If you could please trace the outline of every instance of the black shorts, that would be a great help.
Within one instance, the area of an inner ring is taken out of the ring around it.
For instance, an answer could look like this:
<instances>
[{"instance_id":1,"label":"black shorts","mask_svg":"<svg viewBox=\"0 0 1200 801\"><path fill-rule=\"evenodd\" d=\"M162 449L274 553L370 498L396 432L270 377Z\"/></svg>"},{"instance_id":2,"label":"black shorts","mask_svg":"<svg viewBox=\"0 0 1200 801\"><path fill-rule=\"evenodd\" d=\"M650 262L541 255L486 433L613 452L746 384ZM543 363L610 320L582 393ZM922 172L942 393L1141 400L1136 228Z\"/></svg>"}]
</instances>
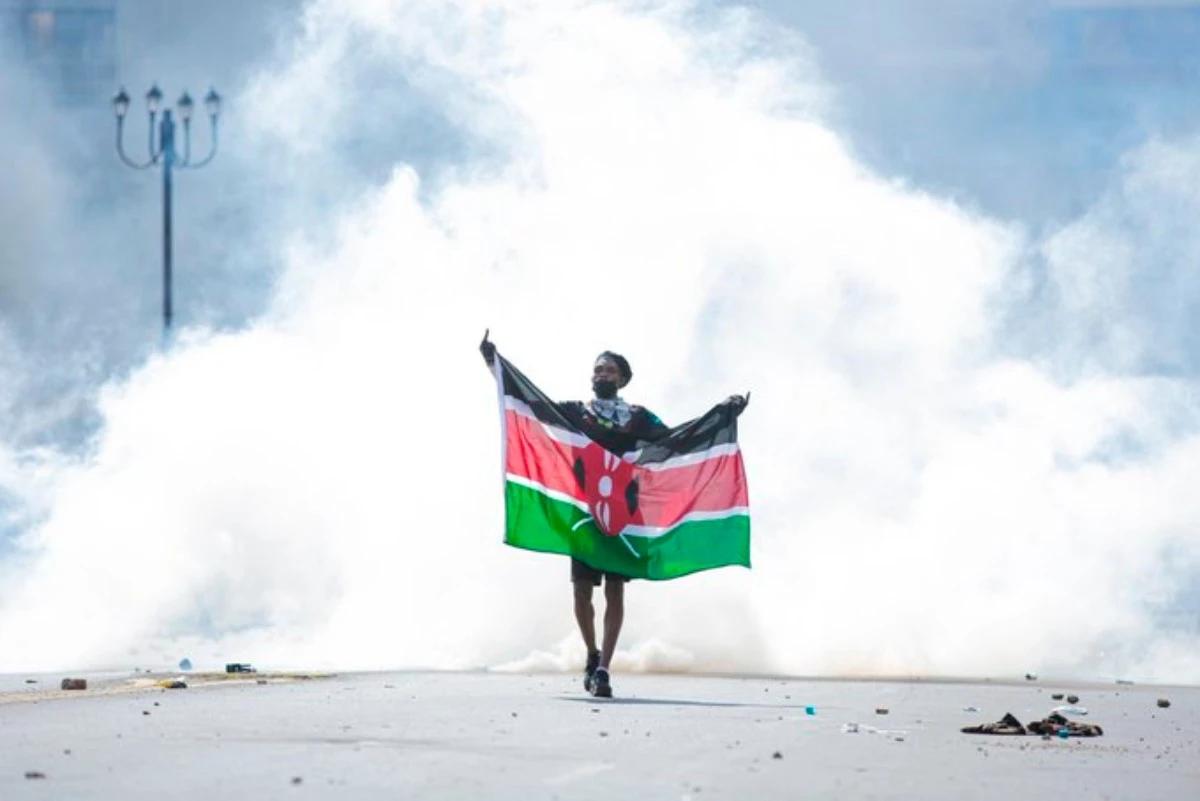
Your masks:
<instances>
[{"instance_id":1,"label":"black shorts","mask_svg":"<svg viewBox=\"0 0 1200 801\"><path fill-rule=\"evenodd\" d=\"M571 579L572 583L581 582L589 582L594 586L601 586L602 575L611 581L622 582L629 582L629 577L619 574L599 571L572 557L571 562Z\"/></svg>"}]
</instances>

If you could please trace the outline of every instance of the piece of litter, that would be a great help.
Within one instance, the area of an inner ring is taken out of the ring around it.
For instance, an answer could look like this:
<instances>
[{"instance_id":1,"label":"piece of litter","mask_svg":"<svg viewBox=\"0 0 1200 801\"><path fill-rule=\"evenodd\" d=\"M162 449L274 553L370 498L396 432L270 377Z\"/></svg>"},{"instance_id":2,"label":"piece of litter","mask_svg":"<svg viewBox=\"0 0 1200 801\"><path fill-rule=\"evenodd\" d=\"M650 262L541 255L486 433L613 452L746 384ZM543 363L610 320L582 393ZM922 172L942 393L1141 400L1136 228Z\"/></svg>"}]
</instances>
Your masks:
<instances>
[{"instance_id":1,"label":"piece of litter","mask_svg":"<svg viewBox=\"0 0 1200 801\"><path fill-rule=\"evenodd\" d=\"M842 733L863 733L886 736L890 736L894 739L902 739L908 732L901 730L888 730L854 722L850 722L842 725Z\"/></svg>"},{"instance_id":2,"label":"piece of litter","mask_svg":"<svg viewBox=\"0 0 1200 801\"><path fill-rule=\"evenodd\" d=\"M1051 710L1051 713L1057 713L1065 715L1073 715L1086 716L1088 712L1087 708L1071 705L1069 706L1058 706Z\"/></svg>"},{"instance_id":3,"label":"piece of litter","mask_svg":"<svg viewBox=\"0 0 1200 801\"><path fill-rule=\"evenodd\" d=\"M1064 699L1064 693L1055 693L1051 695L1051 699L1056 701Z\"/></svg>"},{"instance_id":4,"label":"piece of litter","mask_svg":"<svg viewBox=\"0 0 1200 801\"><path fill-rule=\"evenodd\" d=\"M188 671L192 669L192 663L190 659L185 657L180 661L179 665L179 669L184 671Z\"/></svg>"},{"instance_id":5,"label":"piece of litter","mask_svg":"<svg viewBox=\"0 0 1200 801\"><path fill-rule=\"evenodd\" d=\"M885 715L889 714L889 709L880 707L875 709L875 715Z\"/></svg>"},{"instance_id":6,"label":"piece of litter","mask_svg":"<svg viewBox=\"0 0 1200 801\"><path fill-rule=\"evenodd\" d=\"M963 711L971 713L976 713L980 712L980 708L973 706L965 707Z\"/></svg>"},{"instance_id":7,"label":"piece of litter","mask_svg":"<svg viewBox=\"0 0 1200 801\"><path fill-rule=\"evenodd\" d=\"M186 689L188 685L182 679L177 679L173 680L165 680L158 682L158 686L167 689Z\"/></svg>"},{"instance_id":8,"label":"piece of litter","mask_svg":"<svg viewBox=\"0 0 1200 801\"><path fill-rule=\"evenodd\" d=\"M61 685L61 690L87 690L87 680L83 679L63 678Z\"/></svg>"},{"instance_id":9,"label":"piece of litter","mask_svg":"<svg viewBox=\"0 0 1200 801\"><path fill-rule=\"evenodd\" d=\"M805 711L806 715L810 715L811 716L816 714L815 707L811 706L806 706Z\"/></svg>"},{"instance_id":10,"label":"piece of litter","mask_svg":"<svg viewBox=\"0 0 1200 801\"><path fill-rule=\"evenodd\" d=\"M1026 673L1024 678L1028 681L1033 681L1037 680L1036 674Z\"/></svg>"}]
</instances>

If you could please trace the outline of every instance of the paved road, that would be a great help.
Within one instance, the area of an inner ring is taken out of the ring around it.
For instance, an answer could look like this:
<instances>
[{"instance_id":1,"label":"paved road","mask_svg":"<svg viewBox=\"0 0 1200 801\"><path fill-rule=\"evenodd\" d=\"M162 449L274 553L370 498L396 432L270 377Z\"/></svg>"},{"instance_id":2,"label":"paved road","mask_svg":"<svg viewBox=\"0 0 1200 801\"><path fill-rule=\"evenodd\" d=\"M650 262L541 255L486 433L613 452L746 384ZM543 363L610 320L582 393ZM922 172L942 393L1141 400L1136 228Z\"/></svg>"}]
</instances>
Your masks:
<instances>
[{"instance_id":1,"label":"paved road","mask_svg":"<svg viewBox=\"0 0 1200 801\"><path fill-rule=\"evenodd\" d=\"M402 674L346 675L312 680L198 684L182 690L137 690L113 678L71 695L36 688L0 698L0 799L339 799L685 799L826 798L879 799L1197 799L1200 792L1200 688L974 683L804 681L650 675L613 677L620 698L600 702L582 695L574 675ZM1073 740L965 735L959 728L1012 713L1024 722L1044 716L1056 703L1048 697L1055 691L1076 692L1105 737ZM1168 710L1155 705L1163 695L1173 702ZM20 685L10 677L0 685L10 690ZM861 724L857 734L843 730L851 722ZM27 770L46 778L24 778Z\"/></svg>"}]
</instances>

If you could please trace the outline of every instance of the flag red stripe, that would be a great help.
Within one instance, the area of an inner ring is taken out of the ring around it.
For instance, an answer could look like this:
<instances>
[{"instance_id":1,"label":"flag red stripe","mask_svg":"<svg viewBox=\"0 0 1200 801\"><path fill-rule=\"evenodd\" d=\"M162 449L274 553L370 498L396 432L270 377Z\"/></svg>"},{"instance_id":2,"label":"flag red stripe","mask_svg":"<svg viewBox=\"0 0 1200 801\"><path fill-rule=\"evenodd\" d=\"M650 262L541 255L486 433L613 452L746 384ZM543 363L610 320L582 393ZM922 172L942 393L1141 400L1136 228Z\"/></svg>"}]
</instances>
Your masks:
<instances>
[{"instance_id":1,"label":"flag red stripe","mask_svg":"<svg viewBox=\"0 0 1200 801\"><path fill-rule=\"evenodd\" d=\"M715 457L696 463L655 470L637 470L644 524L653 527L668 527L691 512L716 512L748 506L748 494L742 459L740 452ZM586 500L572 472L574 453L570 445L553 439L539 422L510 409L505 412L507 438L506 469L508 473L528 480L581 501Z\"/></svg>"}]
</instances>

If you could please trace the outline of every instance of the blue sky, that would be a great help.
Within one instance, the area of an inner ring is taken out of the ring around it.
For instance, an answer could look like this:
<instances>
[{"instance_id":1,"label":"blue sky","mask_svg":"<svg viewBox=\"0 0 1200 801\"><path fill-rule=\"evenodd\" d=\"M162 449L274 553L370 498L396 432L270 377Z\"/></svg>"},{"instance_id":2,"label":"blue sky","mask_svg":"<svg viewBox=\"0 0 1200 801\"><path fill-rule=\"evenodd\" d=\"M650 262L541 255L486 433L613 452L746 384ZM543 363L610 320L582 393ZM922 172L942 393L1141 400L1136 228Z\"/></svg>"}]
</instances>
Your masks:
<instances>
[{"instance_id":1,"label":"blue sky","mask_svg":"<svg viewBox=\"0 0 1200 801\"><path fill-rule=\"evenodd\" d=\"M947 191L996 215L1015 217L1036 227L1072 216L1093 201L1122 153L1152 137L1184 134L1200 123L1200 4L1185 2L1070 3L1039 0L980 2L921 0L835 4L757 0L754 4L782 23L803 31L818 51L822 67L843 95L845 119L854 139L873 163L922 185Z\"/></svg>"}]
</instances>

